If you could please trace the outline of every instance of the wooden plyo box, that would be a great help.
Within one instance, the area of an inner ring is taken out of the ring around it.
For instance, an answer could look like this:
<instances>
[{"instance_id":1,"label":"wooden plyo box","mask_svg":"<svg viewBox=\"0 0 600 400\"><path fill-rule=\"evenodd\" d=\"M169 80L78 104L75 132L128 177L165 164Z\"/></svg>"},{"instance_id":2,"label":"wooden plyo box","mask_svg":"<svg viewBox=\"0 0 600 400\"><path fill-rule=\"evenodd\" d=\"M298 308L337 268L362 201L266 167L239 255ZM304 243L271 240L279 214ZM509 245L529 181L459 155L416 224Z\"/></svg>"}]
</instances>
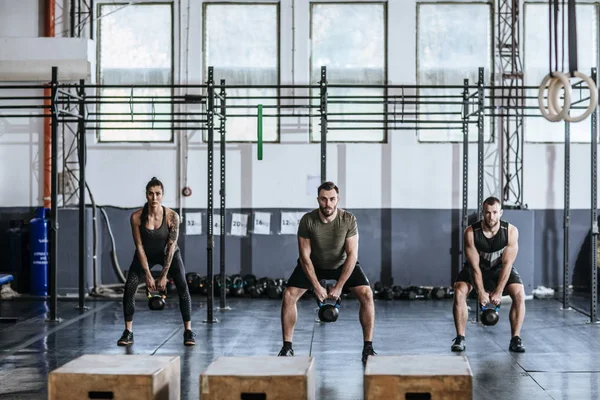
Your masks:
<instances>
[{"instance_id":1,"label":"wooden plyo box","mask_svg":"<svg viewBox=\"0 0 600 400\"><path fill-rule=\"evenodd\" d=\"M200 374L200 400L236 400L265 398L269 400L312 400L316 399L314 357L302 356L287 357L267 356L235 357L227 357L219 356Z\"/></svg>"},{"instance_id":2,"label":"wooden plyo box","mask_svg":"<svg viewBox=\"0 0 600 400\"><path fill-rule=\"evenodd\" d=\"M421 399L440 400L472 400L472 372L466 356L453 355L419 355L381 356L368 357L368 359L364 374L364 400L384 399L391 400Z\"/></svg>"},{"instance_id":3,"label":"wooden plyo box","mask_svg":"<svg viewBox=\"0 0 600 400\"><path fill-rule=\"evenodd\" d=\"M95 399L104 399L108 398L116 400L134 399L163 400L176 400L180 398L180 356L121 355L84 355L52 371L48 378L48 400Z\"/></svg>"}]
</instances>

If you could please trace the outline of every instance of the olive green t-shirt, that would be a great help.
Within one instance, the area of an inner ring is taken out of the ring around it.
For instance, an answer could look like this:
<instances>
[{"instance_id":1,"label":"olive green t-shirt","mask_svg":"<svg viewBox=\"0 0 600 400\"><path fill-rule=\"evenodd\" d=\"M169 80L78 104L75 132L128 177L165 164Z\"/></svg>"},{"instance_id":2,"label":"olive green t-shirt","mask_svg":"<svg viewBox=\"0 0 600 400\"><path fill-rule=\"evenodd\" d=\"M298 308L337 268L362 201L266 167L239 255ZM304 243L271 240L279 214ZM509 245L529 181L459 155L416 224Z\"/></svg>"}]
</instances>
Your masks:
<instances>
[{"instance_id":1,"label":"olive green t-shirt","mask_svg":"<svg viewBox=\"0 0 600 400\"><path fill-rule=\"evenodd\" d=\"M317 209L305 214L300 220L298 228L298 236L303 238L310 239L311 247L311 260L316 268L325 269L335 269L342 266L347 257L345 249L345 239L358 234L357 222L355 216L349 212L338 208L336 218L332 221L328 223L322 222L319 216L319 210Z\"/></svg>"}]
</instances>

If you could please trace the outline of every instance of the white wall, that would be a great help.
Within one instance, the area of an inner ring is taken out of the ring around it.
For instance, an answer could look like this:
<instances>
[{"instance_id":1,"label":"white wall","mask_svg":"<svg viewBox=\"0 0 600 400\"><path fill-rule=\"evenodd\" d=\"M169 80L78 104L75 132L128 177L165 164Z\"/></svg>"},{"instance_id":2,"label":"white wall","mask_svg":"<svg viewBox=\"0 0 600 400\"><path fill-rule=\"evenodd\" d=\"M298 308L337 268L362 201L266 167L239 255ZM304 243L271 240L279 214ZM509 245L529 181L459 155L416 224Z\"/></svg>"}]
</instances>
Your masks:
<instances>
[{"instance_id":1,"label":"white wall","mask_svg":"<svg viewBox=\"0 0 600 400\"><path fill-rule=\"evenodd\" d=\"M341 184L342 206L353 208L431 208L444 209L461 207L461 189L462 144L418 143L416 133L411 131L390 131L388 144L328 144L328 178ZM206 207L206 145L200 142L200 134L194 135L189 145L187 174L181 174L178 166L181 156L177 144L98 144L93 134L88 135L88 182L98 204L126 207L138 206L144 202L143 192L146 182L153 176L159 177L166 185L165 204L174 207ZM307 176L320 174L320 144L297 143L298 132L283 132L281 138L282 144L265 144L263 161L256 161L256 145L232 144L227 146L227 206L231 208L242 207L274 207L307 208L316 205L314 191L307 193ZM20 120L0 119L0 206L36 206L42 204L37 142L42 131L41 120ZM524 151L524 202L532 209L559 208L563 206L563 172L564 150L563 145L547 144L526 144ZM388 75L390 84L415 84L416 68L414 57L416 50L416 0L393 0L388 3ZM176 2L176 54L178 70L175 76L180 83L202 84L202 0L182 0ZM295 84L306 84L309 76L309 20L307 0L281 0L281 80L283 84L291 83L292 5L295 17ZM0 36L30 36L39 34L39 1L0 0ZM572 149L571 208L589 208L589 145L573 144ZM470 207L476 207L477 152L474 143L470 149L469 187ZM215 207L219 204L219 151L215 155ZM184 176L194 195L180 201L179 194ZM188 13L190 43L186 42ZM0 90L0 96L6 96L7 90Z\"/></svg>"}]
</instances>

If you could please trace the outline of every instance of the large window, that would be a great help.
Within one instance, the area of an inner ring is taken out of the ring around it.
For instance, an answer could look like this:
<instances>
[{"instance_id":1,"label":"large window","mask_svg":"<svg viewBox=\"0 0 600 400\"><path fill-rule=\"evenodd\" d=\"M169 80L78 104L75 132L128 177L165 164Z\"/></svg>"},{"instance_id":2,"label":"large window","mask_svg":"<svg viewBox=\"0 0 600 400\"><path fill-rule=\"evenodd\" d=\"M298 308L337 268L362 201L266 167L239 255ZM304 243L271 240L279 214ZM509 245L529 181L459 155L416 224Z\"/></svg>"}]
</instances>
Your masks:
<instances>
[{"instance_id":1,"label":"large window","mask_svg":"<svg viewBox=\"0 0 600 400\"><path fill-rule=\"evenodd\" d=\"M386 84L386 9L384 3L327 3L323 4L311 3L311 84L318 84L321 80L321 66L327 67L327 80L328 84L381 85ZM385 140L384 88L328 88L328 134L327 141L379 142ZM320 142L321 130L318 109L312 108L312 114L316 116L311 119L311 140ZM317 97L311 104L319 105L319 90L311 90L311 96Z\"/></svg>"},{"instance_id":2,"label":"large window","mask_svg":"<svg viewBox=\"0 0 600 400\"><path fill-rule=\"evenodd\" d=\"M418 7L417 74L417 84L422 85L463 85L464 79L469 79L469 85L477 85L479 67L485 67L485 84L489 84L487 77L491 75L492 64L491 9L489 4L479 3L420 3ZM422 123L418 135L420 141L435 142L462 141L461 121L462 103L462 89L419 89L420 103L418 107L419 119ZM477 140L476 125L470 125L469 136L470 140ZM486 140L490 133L490 124L486 123L484 129ZM439 121L457 121L446 124ZM442 95L448 98L437 97Z\"/></svg>"},{"instance_id":3,"label":"large window","mask_svg":"<svg viewBox=\"0 0 600 400\"><path fill-rule=\"evenodd\" d=\"M223 78L227 85L239 85L270 86L279 84L279 6L275 4L229 4L205 3L204 32L204 64L205 78L209 66L214 67L214 79L217 86ZM227 89L227 123L226 133L227 141L257 141L257 105L263 104L263 140L273 142L278 140L278 119L277 98L280 90L274 88L255 88L251 89ZM220 138L215 133L215 141ZM214 127L218 127L217 118Z\"/></svg>"},{"instance_id":4,"label":"large window","mask_svg":"<svg viewBox=\"0 0 600 400\"><path fill-rule=\"evenodd\" d=\"M104 101L96 108L97 114L90 112L90 118L106 122L99 123L99 140L109 142L172 141L173 136L171 120L172 108L170 98L173 91L169 88L136 88L134 85L172 85L173 81L172 75L173 65L172 42L173 33L172 20L172 6L168 4L148 4L113 3L99 5L99 36L98 81L103 85L132 85L130 88L103 88L100 93Z\"/></svg>"},{"instance_id":5,"label":"large window","mask_svg":"<svg viewBox=\"0 0 600 400\"><path fill-rule=\"evenodd\" d=\"M549 31L548 4L525 4L525 59L525 85L538 87L544 77L549 71ZM576 9L578 50L578 71L590 76L592 67L596 67L598 54L597 27L597 16L596 5L588 4L578 4ZM529 116L524 121L525 140L531 142L564 142L565 134L565 122L549 122L541 116L537 99L538 89L527 90L528 97L533 97L526 102L531 108L525 113ZM565 14L565 24L564 65L562 53L562 12L559 16L559 36L558 64L559 70L568 72L569 68L568 39L568 20ZM570 124L571 142L591 142L590 121L589 117L583 121ZM589 97L589 93L583 90L573 89L571 99L572 103L582 100L578 107L587 107L590 101L581 99ZM584 110L576 109L570 114L579 116ZM555 67L554 53L553 49L552 67ZM570 83L575 84L580 79L572 79Z\"/></svg>"}]
</instances>

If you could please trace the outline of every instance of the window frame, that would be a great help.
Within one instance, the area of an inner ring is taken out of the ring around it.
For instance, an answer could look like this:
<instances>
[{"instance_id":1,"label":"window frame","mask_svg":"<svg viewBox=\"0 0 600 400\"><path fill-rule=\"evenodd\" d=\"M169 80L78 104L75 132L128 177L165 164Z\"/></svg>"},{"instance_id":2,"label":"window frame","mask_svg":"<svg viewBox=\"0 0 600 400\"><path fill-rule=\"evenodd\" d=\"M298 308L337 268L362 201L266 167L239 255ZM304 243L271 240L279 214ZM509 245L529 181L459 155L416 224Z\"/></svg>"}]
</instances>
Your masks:
<instances>
[{"instance_id":1,"label":"window frame","mask_svg":"<svg viewBox=\"0 0 600 400\"><path fill-rule=\"evenodd\" d=\"M124 0L96 0L94 4L94 11L98 17L95 28L96 46L96 72L95 77L97 83L101 82L101 32L102 16L100 13L102 6L123 6L123 8L131 6L153 6L158 5L169 6L170 11L171 33L170 31L171 53L170 51L171 63L170 96L174 98L176 89L175 87L178 76L177 72L179 68L178 52L175 47L179 39L179 29L180 23L175 17L178 13L178 2L166 0L145 0L141 2L129 3ZM101 140L101 134L102 130L98 127L102 124L95 124L94 135L95 143L104 147L110 146L123 148L133 146L137 147L141 144L148 146L160 146L168 148L172 148L176 146L177 142L177 129L176 124L170 122L170 129L163 129L171 134L170 140ZM175 112L176 104L170 104L171 114ZM96 104L94 108L96 112L100 112L101 104ZM102 88L94 88L96 95L101 94ZM136 132L133 128L129 130L121 130L124 132ZM149 131L149 129L145 129L137 132ZM172 115L170 119L174 119Z\"/></svg>"},{"instance_id":2,"label":"window frame","mask_svg":"<svg viewBox=\"0 0 600 400\"><path fill-rule=\"evenodd\" d=\"M577 7L582 6L590 6L594 9L596 21L596 37L595 39L598 46L596 49L596 66L598 74L596 85L600 88L600 4L597 0L591 1L580 0L576 5ZM527 9L529 5L538 6L547 6L548 2L538 1L523 1L523 19L522 23L523 27L523 72L527 74L527 56L525 51L527 38L526 29ZM528 119L526 116L523 122L523 140L524 144L533 145L565 145L564 133L561 137L561 140L552 141L544 140L534 140L528 139L527 131ZM586 145L592 143L591 135L588 135L586 141L574 140L572 128L571 129L569 144ZM568 49L568 34L565 32L565 49ZM589 124L590 116L578 124ZM538 108L534 112L540 113L539 118L544 119L541 114ZM565 60L565 66L568 70L568 57ZM564 121L561 121L560 123L564 131ZM584 74L589 75L589 71L582 71ZM596 133L597 138L600 138L600 132ZM565 17L565 25L567 22L566 15ZM580 34L578 27L578 35ZM537 84L541 83L541 79ZM535 103L537 107L537 101Z\"/></svg>"},{"instance_id":3,"label":"window frame","mask_svg":"<svg viewBox=\"0 0 600 400\"><path fill-rule=\"evenodd\" d=\"M281 104L281 36L281 2L277 1L221 1L205 1L202 2L202 69L203 85L205 85L208 77L208 71L207 54L206 50L208 37L207 30L207 8L214 5L221 6L248 6L261 5L274 6L276 9L276 22L277 60L276 83L277 87L276 92L276 104L279 108ZM274 118L276 121L276 137L272 140L264 140L264 130L263 133L263 143L268 144L274 144L281 143L281 109L277 108L278 117ZM248 140L233 140L229 139L229 132L226 124L226 143L239 144L254 144L258 142L258 139ZM215 117L215 121L214 132L215 130L214 143L220 143L218 123L218 117ZM208 142L206 129L201 131L201 143L206 143ZM202 104L203 113L206 113L206 104ZM203 88L203 95L207 96L207 89ZM220 85L219 81L215 80L215 85ZM253 117L250 113L247 118ZM227 92L225 96L230 96Z\"/></svg>"},{"instance_id":4,"label":"window frame","mask_svg":"<svg viewBox=\"0 0 600 400\"><path fill-rule=\"evenodd\" d=\"M419 57L420 23L421 5L452 5L456 6L473 5L487 6L489 11L488 15L489 17L490 34L489 38L490 42L490 50L488 56L490 67L488 74L484 72L484 86L495 86L496 83L494 79L496 72L495 47L496 33L495 19L497 14L494 8L494 4L483 0L467 1L462 1L458 0L452 1L440 1L426 0L426 1L416 1L416 19L415 24L416 28L415 43L415 81L417 86L423 85L419 80L419 74L420 68ZM416 142L420 144L455 144L462 143L463 139L449 140L422 140L419 133L426 128L415 129ZM496 142L496 129L495 117L488 117L483 120L487 119L490 133L487 139L485 137L485 126L484 129L484 143L492 144ZM472 130L471 126L477 126L473 124L469 124L469 144L476 143L478 140L476 136L472 136ZM492 106L491 99L486 99L484 95L484 110ZM470 80L469 86L476 85L477 81L471 82ZM418 97L420 94L420 87L416 91ZM475 66L475 71L481 66ZM418 123L427 123L425 120ZM462 83L456 83L456 85L462 85ZM419 110L418 104L415 110Z\"/></svg>"},{"instance_id":5,"label":"window frame","mask_svg":"<svg viewBox=\"0 0 600 400\"><path fill-rule=\"evenodd\" d=\"M383 32L383 52L384 56L383 65L383 78L384 84L382 97L388 100L389 90L387 83L388 81L389 57L388 53L389 49L388 42L388 23L389 13L387 1L375 0L348 1L343 0L341 1L309 1L308 7L309 13L308 36L309 34L309 56L308 79L309 85L312 85L313 65L313 7L316 5L381 5L383 8L383 19L384 23ZM382 124L383 138L379 140L329 140L329 130L328 135L327 143L342 144L360 143L361 144L385 144L389 143L389 130L388 123L389 113L388 106L384 103L382 108L384 123ZM308 142L312 144L321 142L320 135L318 139L313 139L313 118L319 118L318 114L313 117L308 117ZM314 89L309 89L309 96L312 98ZM309 104L313 103L311 98Z\"/></svg>"}]
</instances>

